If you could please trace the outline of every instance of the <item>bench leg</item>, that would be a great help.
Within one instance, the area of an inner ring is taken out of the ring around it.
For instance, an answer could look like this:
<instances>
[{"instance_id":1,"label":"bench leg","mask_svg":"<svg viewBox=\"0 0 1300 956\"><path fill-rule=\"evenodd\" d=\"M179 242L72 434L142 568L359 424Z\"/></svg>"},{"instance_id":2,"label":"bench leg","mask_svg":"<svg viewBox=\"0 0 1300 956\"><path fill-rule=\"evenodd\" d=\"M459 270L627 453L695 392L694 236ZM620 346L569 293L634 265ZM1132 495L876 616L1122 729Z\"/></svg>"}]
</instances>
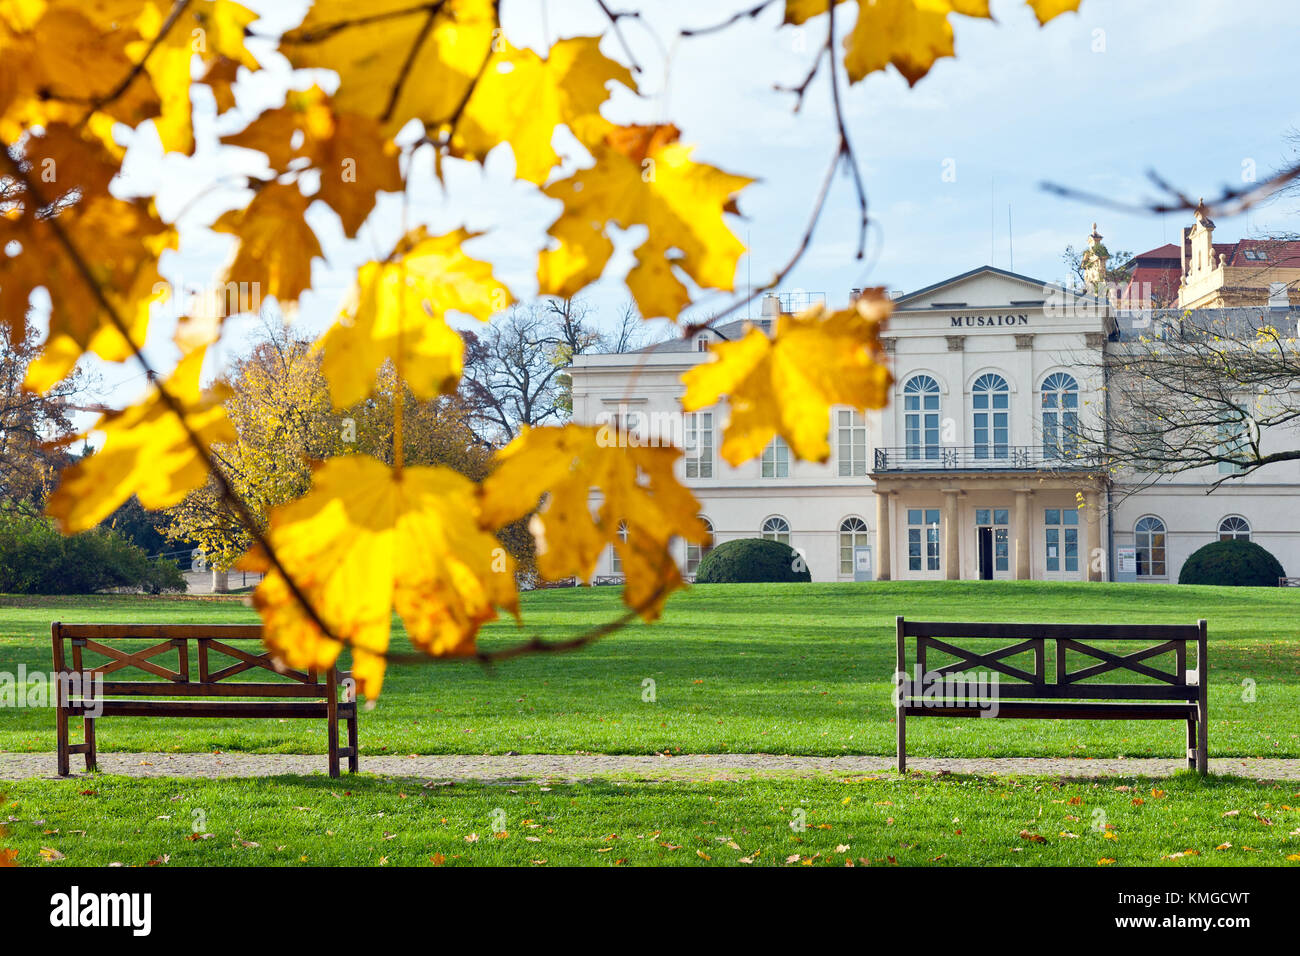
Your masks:
<instances>
[{"instance_id":1,"label":"bench leg","mask_svg":"<svg viewBox=\"0 0 1300 956\"><path fill-rule=\"evenodd\" d=\"M1196 721L1190 719L1186 721L1186 763L1188 769L1196 769L1196 758L1198 746L1197 725Z\"/></svg>"},{"instance_id":2,"label":"bench leg","mask_svg":"<svg viewBox=\"0 0 1300 956\"><path fill-rule=\"evenodd\" d=\"M1203 776L1208 775L1208 720L1206 719L1205 708L1202 707L1201 719L1197 721L1198 735L1196 758L1196 770Z\"/></svg>"},{"instance_id":3,"label":"bench leg","mask_svg":"<svg viewBox=\"0 0 1300 956\"><path fill-rule=\"evenodd\" d=\"M897 766L898 773L906 774L906 733L905 714L900 708L897 712L896 722Z\"/></svg>"},{"instance_id":4,"label":"bench leg","mask_svg":"<svg viewBox=\"0 0 1300 956\"><path fill-rule=\"evenodd\" d=\"M354 773L359 772L358 727L358 717L355 706L347 720L349 755L348 762L349 772Z\"/></svg>"},{"instance_id":5,"label":"bench leg","mask_svg":"<svg viewBox=\"0 0 1300 956\"><path fill-rule=\"evenodd\" d=\"M86 717L83 721L83 737L86 747L85 755L86 771L92 771L97 770L97 756L95 732L95 718Z\"/></svg>"},{"instance_id":6,"label":"bench leg","mask_svg":"<svg viewBox=\"0 0 1300 956\"><path fill-rule=\"evenodd\" d=\"M57 749L56 763L58 776L65 777L70 775L70 768L68 715L64 707L60 706L56 708L56 727Z\"/></svg>"}]
</instances>

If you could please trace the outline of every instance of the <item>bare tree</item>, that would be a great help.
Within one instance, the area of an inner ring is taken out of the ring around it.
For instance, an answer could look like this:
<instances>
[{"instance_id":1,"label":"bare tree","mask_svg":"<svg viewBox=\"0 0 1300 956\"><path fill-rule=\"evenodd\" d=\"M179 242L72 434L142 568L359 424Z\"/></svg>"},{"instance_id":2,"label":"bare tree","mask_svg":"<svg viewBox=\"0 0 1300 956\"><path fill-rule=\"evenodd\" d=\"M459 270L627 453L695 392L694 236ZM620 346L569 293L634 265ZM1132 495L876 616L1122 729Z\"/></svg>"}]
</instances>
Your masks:
<instances>
[{"instance_id":1,"label":"bare tree","mask_svg":"<svg viewBox=\"0 0 1300 956\"><path fill-rule=\"evenodd\" d=\"M1078 452L1104 460L1113 473L1126 472L1123 487L1133 491L1167 476L1205 468L1215 468L1208 492L1276 462L1300 460L1300 350L1296 336L1296 311L1261 308L1155 310L1148 326L1125 331L1094 360L1105 378L1108 409L1096 426L1078 435L1074 445Z\"/></svg>"},{"instance_id":2,"label":"bare tree","mask_svg":"<svg viewBox=\"0 0 1300 956\"><path fill-rule=\"evenodd\" d=\"M521 428L561 420L565 415L559 376L583 345L574 311L558 316L548 304L533 303L517 306L491 324L482 336L466 330L465 367L462 386L477 432L492 444L503 444L516 436Z\"/></svg>"},{"instance_id":3,"label":"bare tree","mask_svg":"<svg viewBox=\"0 0 1300 956\"><path fill-rule=\"evenodd\" d=\"M0 321L0 500L7 502L26 500L40 502L54 483L55 474L70 460L65 446L75 436L70 417L76 410L92 410L91 406L80 406L75 403L89 388L92 382L78 369L44 394L28 391L23 384L29 364L41 351L35 332L29 327L19 329L24 337L17 341L12 323Z\"/></svg>"}]
</instances>

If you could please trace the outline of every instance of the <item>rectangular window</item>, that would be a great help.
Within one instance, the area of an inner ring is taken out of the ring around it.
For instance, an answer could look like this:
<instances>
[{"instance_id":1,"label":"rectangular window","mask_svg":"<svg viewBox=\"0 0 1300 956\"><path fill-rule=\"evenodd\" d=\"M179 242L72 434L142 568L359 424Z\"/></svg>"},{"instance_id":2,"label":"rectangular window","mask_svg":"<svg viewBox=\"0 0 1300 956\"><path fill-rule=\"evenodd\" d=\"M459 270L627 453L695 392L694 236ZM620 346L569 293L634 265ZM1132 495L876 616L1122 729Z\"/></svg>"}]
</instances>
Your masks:
<instances>
[{"instance_id":1,"label":"rectangular window","mask_svg":"<svg viewBox=\"0 0 1300 956\"><path fill-rule=\"evenodd\" d=\"M784 478L789 476L790 456L790 450L788 445L779 435L763 450L761 462L761 475L765 478Z\"/></svg>"},{"instance_id":2,"label":"rectangular window","mask_svg":"<svg viewBox=\"0 0 1300 956\"><path fill-rule=\"evenodd\" d=\"M1045 567L1047 572L1079 572L1078 526L1079 520L1078 511L1074 509L1044 509L1045 556Z\"/></svg>"},{"instance_id":3,"label":"rectangular window","mask_svg":"<svg viewBox=\"0 0 1300 956\"><path fill-rule=\"evenodd\" d=\"M687 478L711 478L713 474L713 412L686 413L684 420L685 465Z\"/></svg>"},{"instance_id":4,"label":"rectangular window","mask_svg":"<svg viewBox=\"0 0 1300 956\"><path fill-rule=\"evenodd\" d=\"M995 570L1004 572L1009 570L1009 533L1007 527L994 527L994 554Z\"/></svg>"},{"instance_id":5,"label":"rectangular window","mask_svg":"<svg viewBox=\"0 0 1300 956\"><path fill-rule=\"evenodd\" d=\"M939 394L935 392L922 395L905 395L905 437L908 458L932 460L939 458Z\"/></svg>"},{"instance_id":6,"label":"rectangular window","mask_svg":"<svg viewBox=\"0 0 1300 956\"><path fill-rule=\"evenodd\" d=\"M1218 424L1218 437L1219 443L1216 454L1233 459L1242 459L1248 456L1245 431L1238 422ZM1219 474L1229 475L1242 473L1245 469L1234 461L1219 461L1217 467Z\"/></svg>"},{"instance_id":7,"label":"rectangular window","mask_svg":"<svg viewBox=\"0 0 1300 956\"><path fill-rule=\"evenodd\" d=\"M940 509L908 509L908 549L909 570L922 570L935 571L940 570Z\"/></svg>"},{"instance_id":8,"label":"rectangular window","mask_svg":"<svg viewBox=\"0 0 1300 956\"><path fill-rule=\"evenodd\" d=\"M865 476L867 455L867 430L864 416L855 410L837 410L838 472L839 476Z\"/></svg>"}]
</instances>

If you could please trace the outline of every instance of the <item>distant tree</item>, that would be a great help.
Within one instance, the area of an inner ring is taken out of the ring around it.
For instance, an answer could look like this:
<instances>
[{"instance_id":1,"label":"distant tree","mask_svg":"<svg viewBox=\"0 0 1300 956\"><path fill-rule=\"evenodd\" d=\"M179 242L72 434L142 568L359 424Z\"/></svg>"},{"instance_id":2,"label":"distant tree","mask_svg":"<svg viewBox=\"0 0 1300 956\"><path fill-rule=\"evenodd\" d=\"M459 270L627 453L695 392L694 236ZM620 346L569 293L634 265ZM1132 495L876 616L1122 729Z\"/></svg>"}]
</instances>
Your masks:
<instances>
[{"instance_id":1,"label":"distant tree","mask_svg":"<svg viewBox=\"0 0 1300 956\"><path fill-rule=\"evenodd\" d=\"M464 331L466 342L465 367L462 390L470 415L484 441L497 446L507 444L522 428L563 422L572 415L572 380L567 370L578 355L631 352L648 344L651 338L632 301L621 310L617 324L603 332L592 317L592 309L582 299L550 298L517 306L493 322L482 335Z\"/></svg>"},{"instance_id":2,"label":"distant tree","mask_svg":"<svg viewBox=\"0 0 1300 956\"><path fill-rule=\"evenodd\" d=\"M1135 265L1133 253L1122 250L1110 253L1106 265L1105 280L1111 288L1121 288L1126 285L1132 277ZM1077 249L1072 245L1067 245L1061 257L1067 269L1067 279L1072 289L1078 290L1087 289L1089 284L1086 277L1086 267L1087 249Z\"/></svg>"},{"instance_id":3,"label":"distant tree","mask_svg":"<svg viewBox=\"0 0 1300 956\"><path fill-rule=\"evenodd\" d=\"M362 453L392 463L397 388L402 388L404 461L412 465L443 465L479 481L487 474L491 452L471 426L464 399L459 394L421 402L397 379L391 363L380 370L372 396L346 411L334 408L314 341L273 322L265 327L263 339L246 355L233 363L224 381L234 392L224 407L239 436L238 442L215 445L213 454L224 476L264 525L271 508L302 495L312 484L312 463L345 454ZM229 567L253 542L250 535L212 480L167 512L165 532L170 540L193 542L204 550L217 568Z\"/></svg>"},{"instance_id":4,"label":"distant tree","mask_svg":"<svg viewBox=\"0 0 1300 956\"><path fill-rule=\"evenodd\" d=\"M1253 316L1243 310L1200 310L1155 312L1149 330L1136 338L1110 344L1100 359L1087 360L1106 381L1109 409L1094 429L1082 426L1080 434L1062 440L1074 450L1110 464L1111 470L1130 469L1134 480L1124 484L1132 492L1165 476L1202 468L1216 468L1209 491L1276 462L1300 460L1300 359L1294 317L1278 318L1262 307Z\"/></svg>"},{"instance_id":5,"label":"distant tree","mask_svg":"<svg viewBox=\"0 0 1300 956\"><path fill-rule=\"evenodd\" d=\"M34 330L28 327L22 340L15 340L13 326L0 320L0 500L9 502L26 501L41 503L56 482L57 472L71 459L66 446L76 437L71 418L78 400L83 400L93 382L80 371L76 371L43 394L26 390L23 385L29 364L39 356L41 347Z\"/></svg>"}]
</instances>

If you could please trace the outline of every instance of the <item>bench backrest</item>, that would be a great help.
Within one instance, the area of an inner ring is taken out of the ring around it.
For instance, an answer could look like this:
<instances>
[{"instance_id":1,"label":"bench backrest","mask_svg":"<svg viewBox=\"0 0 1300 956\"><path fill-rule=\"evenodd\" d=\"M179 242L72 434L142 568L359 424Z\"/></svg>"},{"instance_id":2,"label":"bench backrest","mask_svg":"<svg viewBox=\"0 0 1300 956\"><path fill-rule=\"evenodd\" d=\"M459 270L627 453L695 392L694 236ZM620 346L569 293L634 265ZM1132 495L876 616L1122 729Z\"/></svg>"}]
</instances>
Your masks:
<instances>
[{"instance_id":1,"label":"bench backrest","mask_svg":"<svg viewBox=\"0 0 1300 956\"><path fill-rule=\"evenodd\" d=\"M229 697L328 697L336 693L340 678L348 676L333 668L326 673L277 668L269 654L259 647L237 647L235 642L261 642L262 625L67 624L55 621L51 626L55 672L62 674L79 674L103 684L96 691L104 696L128 695ZM110 677L126 670L151 675L154 679L126 679ZM144 640L156 642L138 650L125 649L120 642ZM177 662L173 668L158 659L174 650ZM257 680L228 680L252 670ZM108 659L89 663L87 651Z\"/></svg>"},{"instance_id":2,"label":"bench backrest","mask_svg":"<svg viewBox=\"0 0 1300 956\"><path fill-rule=\"evenodd\" d=\"M1186 625L1119 625L909 621L897 616L897 671L906 676L913 691L918 674L927 682L946 681L964 695L987 697L994 693L1006 698L1152 700L1197 700L1204 675L1207 645L1207 621ZM1148 678L1153 682L1111 683L1089 682L1089 678L1112 672ZM1095 662L1072 671L1067 669L1067 650L1090 657ZM955 656L956 661L930 669L926 653L932 650ZM1174 671L1165 670L1148 662L1172 651L1175 657ZM1045 670L1045 649L1048 641L1054 642L1055 670L1050 676ZM1119 652L1094 646L1101 642L1130 642L1139 646ZM1197 671L1187 671L1187 645L1193 642L1197 645ZM1031 652L1033 669L1014 666L1007 659ZM999 647L979 646L984 640L1012 641ZM909 661L908 638L914 638L915 656Z\"/></svg>"}]
</instances>

